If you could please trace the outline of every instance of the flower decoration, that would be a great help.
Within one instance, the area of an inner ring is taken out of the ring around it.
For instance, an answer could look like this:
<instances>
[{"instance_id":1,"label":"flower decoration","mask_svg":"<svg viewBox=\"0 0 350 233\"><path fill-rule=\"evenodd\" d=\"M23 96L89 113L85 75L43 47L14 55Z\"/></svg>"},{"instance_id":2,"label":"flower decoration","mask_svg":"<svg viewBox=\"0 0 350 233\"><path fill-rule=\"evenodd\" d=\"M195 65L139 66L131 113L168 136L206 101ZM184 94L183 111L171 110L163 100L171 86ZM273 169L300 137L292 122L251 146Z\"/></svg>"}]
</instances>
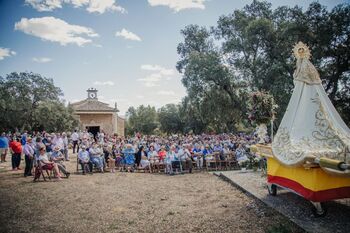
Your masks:
<instances>
[{"instance_id":1,"label":"flower decoration","mask_svg":"<svg viewBox=\"0 0 350 233\"><path fill-rule=\"evenodd\" d=\"M274 101L274 99L272 95L267 92L262 91L258 91L250 94L250 97L248 103L248 118L252 124L267 124L272 119L273 121L276 113L275 111L278 107L278 106Z\"/></svg>"}]
</instances>

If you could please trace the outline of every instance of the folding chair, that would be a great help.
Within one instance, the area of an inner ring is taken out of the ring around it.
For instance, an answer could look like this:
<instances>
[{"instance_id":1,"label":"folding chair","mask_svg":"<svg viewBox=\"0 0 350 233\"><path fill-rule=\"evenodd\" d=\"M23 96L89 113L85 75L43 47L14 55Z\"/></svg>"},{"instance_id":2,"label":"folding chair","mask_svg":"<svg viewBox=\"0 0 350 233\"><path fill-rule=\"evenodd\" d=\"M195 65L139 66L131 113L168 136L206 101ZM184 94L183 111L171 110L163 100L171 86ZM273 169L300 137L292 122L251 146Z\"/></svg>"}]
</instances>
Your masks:
<instances>
[{"instance_id":1,"label":"folding chair","mask_svg":"<svg viewBox=\"0 0 350 233\"><path fill-rule=\"evenodd\" d=\"M236 159L235 154L234 152L231 152L228 157L228 166L229 168L235 170L233 169L238 169L239 165L238 167L238 163Z\"/></svg>"},{"instance_id":2,"label":"folding chair","mask_svg":"<svg viewBox=\"0 0 350 233\"><path fill-rule=\"evenodd\" d=\"M45 169L44 170L40 162L41 161L37 161L37 163L35 167L34 175L34 179L33 182L39 181L40 177L41 176L42 176L44 181L46 181L46 178L43 171L45 170L48 178L49 178L50 181L51 179L50 175L49 170Z\"/></svg>"},{"instance_id":3,"label":"folding chair","mask_svg":"<svg viewBox=\"0 0 350 233\"><path fill-rule=\"evenodd\" d=\"M206 160L206 167L207 171L209 171L213 169L213 166L211 165L215 165L215 169L217 172L218 168L218 156L219 154L215 152L213 154L209 155L206 156L212 156L213 159L209 160Z\"/></svg>"},{"instance_id":4,"label":"folding chair","mask_svg":"<svg viewBox=\"0 0 350 233\"><path fill-rule=\"evenodd\" d=\"M183 174L182 165L181 161L179 160L175 160L177 161L172 161L171 164L173 170L173 174Z\"/></svg>"}]
</instances>

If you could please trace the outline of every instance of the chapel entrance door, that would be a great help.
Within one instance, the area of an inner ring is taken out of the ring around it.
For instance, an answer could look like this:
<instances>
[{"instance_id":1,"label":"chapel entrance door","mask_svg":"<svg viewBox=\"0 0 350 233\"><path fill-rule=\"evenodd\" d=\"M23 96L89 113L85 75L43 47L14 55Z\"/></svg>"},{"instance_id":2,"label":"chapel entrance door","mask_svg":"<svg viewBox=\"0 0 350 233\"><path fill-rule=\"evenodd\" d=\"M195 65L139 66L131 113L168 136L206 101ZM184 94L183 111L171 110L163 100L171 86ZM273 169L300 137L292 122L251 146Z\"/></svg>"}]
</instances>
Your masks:
<instances>
[{"instance_id":1,"label":"chapel entrance door","mask_svg":"<svg viewBox=\"0 0 350 233\"><path fill-rule=\"evenodd\" d=\"M95 139L96 139L97 135L100 131L100 126L88 126L87 129L88 132L93 134Z\"/></svg>"}]
</instances>

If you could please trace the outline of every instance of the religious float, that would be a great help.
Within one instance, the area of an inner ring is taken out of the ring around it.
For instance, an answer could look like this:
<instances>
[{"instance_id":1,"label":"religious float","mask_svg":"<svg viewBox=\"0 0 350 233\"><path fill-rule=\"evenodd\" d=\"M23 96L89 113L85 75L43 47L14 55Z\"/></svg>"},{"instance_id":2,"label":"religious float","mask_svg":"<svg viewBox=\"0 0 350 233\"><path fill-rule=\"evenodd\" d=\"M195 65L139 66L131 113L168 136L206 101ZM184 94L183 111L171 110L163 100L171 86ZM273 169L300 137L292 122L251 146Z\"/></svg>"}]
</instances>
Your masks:
<instances>
[{"instance_id":1,"label":"religious float","mask_svg":"<svg viewBox=\"0 0 350 233\"><path fill-rule=\"evenodd\" d=\"M278 130L271 145L258 144L255 148L258 154L267 158L267 172L268 190L271 195L277 195L277 187L287 189L301 196L312 203L314 207L314 214L321 217L327 213L324 207L324 202L337 199L350 198L350 130L341 118L328 97L322 85L318 72L310 60L311 55L308 47L300 41L293 49L293 53L297 60L296 69L294 73L294 82L295 86L289 103Z\"/></svg>"}]
</instances>

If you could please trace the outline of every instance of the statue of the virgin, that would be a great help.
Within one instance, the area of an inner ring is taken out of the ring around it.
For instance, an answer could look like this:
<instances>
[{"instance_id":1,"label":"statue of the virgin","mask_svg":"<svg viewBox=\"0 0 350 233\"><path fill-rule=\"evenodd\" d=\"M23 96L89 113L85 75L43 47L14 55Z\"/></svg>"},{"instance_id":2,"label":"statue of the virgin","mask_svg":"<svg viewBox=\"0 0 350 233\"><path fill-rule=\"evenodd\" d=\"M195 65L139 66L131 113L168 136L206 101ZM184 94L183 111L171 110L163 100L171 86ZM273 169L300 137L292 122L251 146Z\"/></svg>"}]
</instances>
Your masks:
<instances>
[{"instance_id":1,"label":"statue of the virgin","mask_svg":"<svg viewBox=\"0 0 350 233\"><path fill-rule=\"evenodd\" d=\"M282 163L289 166L297 166L303 164L306 160L324 157L330 158L349 163L350 158L346 153L350 145L350 130L343 121L329 99L324 89L318 72L310 60L311 54L309 49L304 43L300 42L294 46L293 52L296 59L296 69L293 76L295 85L293 93L272 145L272 149L275 157Z\"/></svg>"}]
</instances>

